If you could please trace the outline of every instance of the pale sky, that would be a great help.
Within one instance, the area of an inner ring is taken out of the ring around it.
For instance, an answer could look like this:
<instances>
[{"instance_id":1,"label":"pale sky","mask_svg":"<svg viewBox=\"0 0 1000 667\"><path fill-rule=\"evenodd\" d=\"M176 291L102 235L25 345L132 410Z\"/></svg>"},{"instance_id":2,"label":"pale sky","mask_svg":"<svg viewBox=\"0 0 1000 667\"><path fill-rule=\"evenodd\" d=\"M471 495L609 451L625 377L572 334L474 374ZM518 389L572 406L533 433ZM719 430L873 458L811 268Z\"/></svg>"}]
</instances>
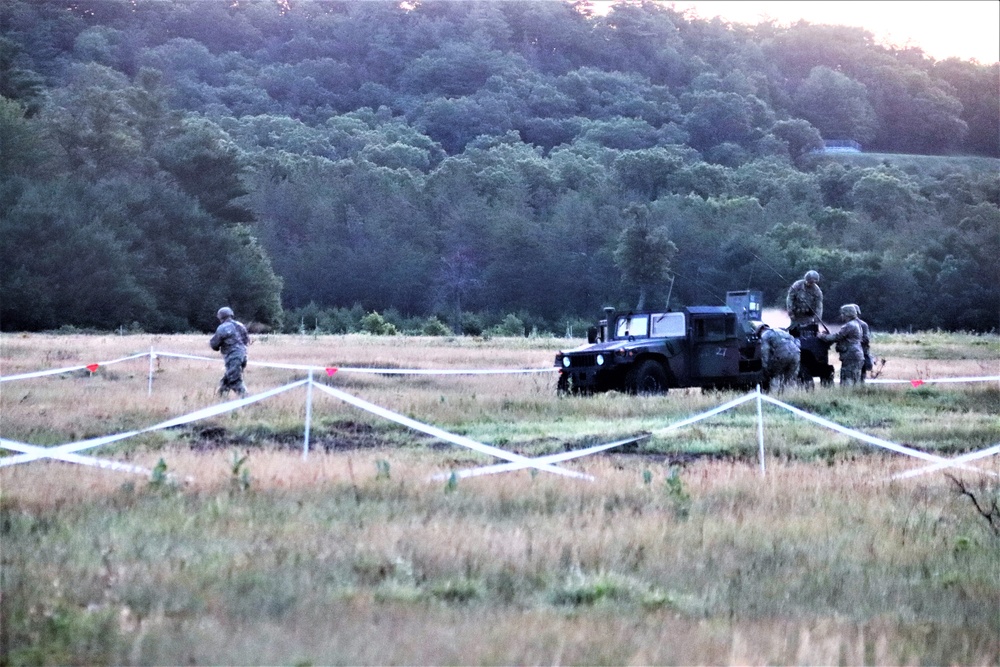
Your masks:
<instances>
[{"instance_id":1,"label":"pale sky","mask_svg":"<svg viewBox=\"0 0 1000 667\"><path fill-rule=\"evenodd\" d=\"M817 24L835 24L861 27L872 33L877 43L889 46L917 46L927 55L939 61L953 56L966 60L975 59L984 65L1000 61L1000 1L996 0L797 0L769 1L694 0L689 1L664 2L682 11L692 7L700 18L719 16L728 22L755 24L771 18L783 26L802 20Z\"/></svg>"}]
</instances>

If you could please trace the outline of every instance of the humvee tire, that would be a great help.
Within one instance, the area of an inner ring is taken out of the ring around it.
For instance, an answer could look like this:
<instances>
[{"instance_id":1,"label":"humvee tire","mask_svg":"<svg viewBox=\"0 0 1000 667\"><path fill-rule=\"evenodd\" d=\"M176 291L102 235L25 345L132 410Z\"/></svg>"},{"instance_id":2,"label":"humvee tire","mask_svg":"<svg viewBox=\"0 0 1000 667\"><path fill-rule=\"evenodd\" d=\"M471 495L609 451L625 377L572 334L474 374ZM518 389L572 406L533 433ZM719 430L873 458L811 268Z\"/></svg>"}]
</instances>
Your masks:
<instances>
[{"instance_id":1,"label":"humvee tire","mask_svg":"<svg viewBox=\"0 0 1000 667\"><path fill-rule=\"evenodd\" d=\"M636 394L666 393L668 389L668 380L666 372L660 363L651 359L647 359L627 373L625 383L626 389L629 393Z\"/></svg>"}]
</instances>

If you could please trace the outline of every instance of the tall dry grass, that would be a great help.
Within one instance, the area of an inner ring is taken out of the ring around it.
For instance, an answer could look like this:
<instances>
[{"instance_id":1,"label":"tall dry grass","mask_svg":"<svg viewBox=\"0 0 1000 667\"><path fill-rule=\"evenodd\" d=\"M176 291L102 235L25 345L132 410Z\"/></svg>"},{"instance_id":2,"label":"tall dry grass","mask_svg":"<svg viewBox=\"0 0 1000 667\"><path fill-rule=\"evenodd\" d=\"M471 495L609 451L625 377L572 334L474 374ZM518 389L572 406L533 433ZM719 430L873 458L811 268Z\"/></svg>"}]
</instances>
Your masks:
<instances>
[{"instance_id":1,"label":"tall dry grass","mask_svg":"<svg viewBox=\"0 0 1000 667\"><path fill-rule=\"evenodd\" d=\"M774 411L765 422L766 474L756 460L756 417L752 405L674 434L655 435L635 453L613 453L566 464L596 477L593 483L526 471L445 483L432 477L486 458L394 427L328 397L314 397L314 449L302 458L303 389L229 415L96 453L153 469L161 460L173 477L147 478L49 461L0 469L0 648L6 664L175 664L559 664L997 664L1000 660L1000 543L965 495L942 473L894 482L889 477L920 464L852 442ZM551 451L656 428L717 404L730 396L676 391L665 397L557 398L549 375L404 378L342 375L326 380L373 402L443 427L523 451ZM3 437L53 443L140 426L212 404L221 364L163 359L148 397L145 362L129 362L85 375L0 384ZM910 433L946 451L973 448L997 434L996 388L929 386L785 393L783 400L887 438ZM371 339L366 337L260 338L251 349L252 359L330 365L467 368L547 366L560 340ZM105 359L149 348L204 355L204 337L41 337L3 338L3 374ZM299 379L302 373L250 367L247 380L257 390ZM997 492L987 477L957 473L983 499ZM951 359L917 359L938 375L955 375ZM1000 474L995 457L984 467Z\"/></svg>"}]
</instances>

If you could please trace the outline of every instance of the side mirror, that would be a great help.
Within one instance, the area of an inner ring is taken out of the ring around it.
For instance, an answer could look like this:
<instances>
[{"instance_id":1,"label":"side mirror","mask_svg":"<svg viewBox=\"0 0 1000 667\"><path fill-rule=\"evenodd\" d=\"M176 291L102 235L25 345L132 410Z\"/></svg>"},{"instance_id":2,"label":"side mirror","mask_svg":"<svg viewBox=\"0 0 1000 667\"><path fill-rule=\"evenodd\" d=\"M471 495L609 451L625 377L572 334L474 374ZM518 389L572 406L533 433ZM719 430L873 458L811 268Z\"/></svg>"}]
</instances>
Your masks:
<instances>
[{"instance_id":1,"label":"side mirror","mask_svg":"<svg viewBox=\"0 0 1000 667\"><path fill-rule=\"evenodd\" d=\"M587 340L589 344L595 344L598 339L598 329L595 325L588 328Z\"/></svg>"}]
</instances>

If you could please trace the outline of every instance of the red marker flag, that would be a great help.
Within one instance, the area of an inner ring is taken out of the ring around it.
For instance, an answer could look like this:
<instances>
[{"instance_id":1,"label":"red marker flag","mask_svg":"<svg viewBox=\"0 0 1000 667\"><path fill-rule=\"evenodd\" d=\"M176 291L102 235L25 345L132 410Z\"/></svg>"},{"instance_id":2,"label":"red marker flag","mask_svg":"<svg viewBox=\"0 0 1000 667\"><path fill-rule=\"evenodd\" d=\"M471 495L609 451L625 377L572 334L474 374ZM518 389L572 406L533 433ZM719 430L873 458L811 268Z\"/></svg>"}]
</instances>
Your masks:
<instances>
[{"instance_id":1,"label":"red marker flag","mask_svg":"<svg viewBox=\"0 0 1000 667\"><path fill-rule=\"evenodd\" d=\"M96 371L98 369L99 365L100 364L94 363L93 363L86 366L86 369L92 373Z\"/></svg>"},{"instance_id":2,"label":"red marker flag","mask_svg":"<svg viewBox=\"0 0 1000 667\"><path fill-rule=\"evenodd\" d=\"M325 370L328 376L333 376L333 374L337 372L338 369L334 367L327 367Z\"/></svg>"},{"instance_id":3,"label":"red marker flag","mask_svg":"<svg viewBox=\"0 0 1000 667\"><path fill-rule=\"evenodd\" d=\"M918 387L924 384L924 381L921 379L914 379L916 380L911 380L911 383L914 388Z\"/></svg>"}]
</instances>

